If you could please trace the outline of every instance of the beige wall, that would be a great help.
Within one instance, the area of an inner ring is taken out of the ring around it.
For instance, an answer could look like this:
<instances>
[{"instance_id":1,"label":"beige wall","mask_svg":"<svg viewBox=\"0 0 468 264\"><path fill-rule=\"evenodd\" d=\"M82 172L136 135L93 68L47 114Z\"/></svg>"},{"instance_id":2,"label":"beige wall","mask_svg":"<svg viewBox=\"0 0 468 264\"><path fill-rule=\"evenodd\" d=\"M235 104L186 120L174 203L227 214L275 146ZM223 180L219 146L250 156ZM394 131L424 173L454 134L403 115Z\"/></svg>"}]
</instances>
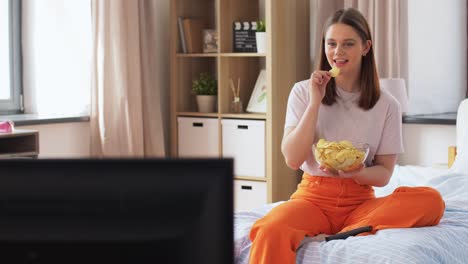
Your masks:
<instances>
[{"instance_id":1,"label":"beige wall","mask_svg":"<svg viewBox=\"0 0 468 264\"><path fill-rule=\"evenodd\" d=\"M447 163L448 155L448 146L452 145L456 146L456 125L441 125L419 124L403 124L403 137L405 150L404 154L400 155L398 163L402 165L440 166Z\"/></svg>"},{"instance_id":2,"label":"beige wall","mask_svg":"<svg viewBox=\"0 0 468 264\"><path fill-rule=\"evenodd\" d=\"M40 151L39 158L80 158L89 157L90 152L89 148L90 142L90 129L89 122L78 122L74 123L65 123L27 126L18 126L17 129L33 129L39 131L39 143Z\"/></svg>"}]
</instances>

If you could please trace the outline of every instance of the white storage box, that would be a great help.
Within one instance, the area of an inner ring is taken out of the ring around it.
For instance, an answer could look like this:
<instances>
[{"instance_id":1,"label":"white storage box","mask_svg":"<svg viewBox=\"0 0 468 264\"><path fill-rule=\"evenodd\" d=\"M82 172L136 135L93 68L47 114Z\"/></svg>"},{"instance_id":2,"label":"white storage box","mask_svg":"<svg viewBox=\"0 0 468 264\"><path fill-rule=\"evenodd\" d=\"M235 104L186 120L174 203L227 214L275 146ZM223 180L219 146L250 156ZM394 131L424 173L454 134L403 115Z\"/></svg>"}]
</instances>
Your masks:
<instances>
[{"instance_id":1,"label":"white storage box","mask_svg":"<svg viewBox=\"0 0 468 264\"><path fill-rule=\"evenodd\" d=\"M222 126L222 156L228 158L234 158L234 174L237 176L264 177L266 176L265 171L265 121L228 119L221 120Z\"/></svg>"},{"instance_id":2,"label":"white storage box","mask_svg":"<svg viewBox=\"0 0 468 264\"><path fill-rule=\"evenodd\" d=\"M218 119L214 118L200 118L178 117L178 151L179 157L219 157L219 142L218 123Z\"/></svg>"},{"instance_id":3,"label":"white storage box","mask_svg":"<svg viewBox=\"0 0 468 264\"><path fill-rule=\"evenodd\" d=\"M266 182L262 182L239 180L234 180L234 211L237 212L250 211L259 208L267 203L267 193Z\"/></svg>"}]
</instances>

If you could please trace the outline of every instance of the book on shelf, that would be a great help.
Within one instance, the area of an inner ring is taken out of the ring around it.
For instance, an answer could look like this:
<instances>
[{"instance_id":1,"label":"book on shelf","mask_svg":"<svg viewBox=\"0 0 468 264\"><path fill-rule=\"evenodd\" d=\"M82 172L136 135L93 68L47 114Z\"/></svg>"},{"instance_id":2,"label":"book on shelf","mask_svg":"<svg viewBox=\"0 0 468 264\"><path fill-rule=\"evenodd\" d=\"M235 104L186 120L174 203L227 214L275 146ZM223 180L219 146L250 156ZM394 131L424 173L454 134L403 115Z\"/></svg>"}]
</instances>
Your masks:
<instances>
[{"instance_id":1,"label":"book on shelf","mask_svg":"<svg viewBox=\"0 0 468 264\"><path fill-rule=\"evenodd\" d=\"M256 39L255 34L257 27L257 22L255 21L250 22L246 21L234 21L233 24L233 52L257 52L256 43Z\"/></svg>"},{"instance_id":2,"label":"book on shelf","mask_svg":"<svg viewBox=\"0 0 468 264\"><path fill-rule=\"evenodd\" d=\"M193 18L184 18L182 24L183 22L183 28L185 39L186 47L188 53L203 53L203 29L205 29L205 21L201 19Z\"/></svg>"},{"instance_id":3,"label":"book on shelf","mask_svg":"<svg viewBox=\"0 0 468 264\"><path fill-rule=\"evenodd\" d=\"M183 24L183 17L178 17L178 24L179 34L181 49L182 53L187 53L187 50L185 36Z\"/></svg>"}]
</instances>

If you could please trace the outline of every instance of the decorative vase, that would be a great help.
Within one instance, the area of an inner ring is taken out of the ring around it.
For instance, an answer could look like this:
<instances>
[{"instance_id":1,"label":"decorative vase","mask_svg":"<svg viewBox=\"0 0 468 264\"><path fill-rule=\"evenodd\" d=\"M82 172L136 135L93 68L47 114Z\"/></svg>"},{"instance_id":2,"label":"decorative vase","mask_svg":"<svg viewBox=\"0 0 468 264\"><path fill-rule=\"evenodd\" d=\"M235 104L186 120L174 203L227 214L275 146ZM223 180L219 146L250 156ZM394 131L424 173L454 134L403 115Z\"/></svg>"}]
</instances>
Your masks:
<instances>
[{"instance_id":1,"label":"decorative vase","mask_svg":"<svg viewBox=\"0 0 468 264\"><path fill-rule=\"evenodd\" d=\"M242 102L239 97L234 97L234 99L231 103L230 108L230 112L233 113L243 113L243 106Z\"/></svg>"},{"instance_id":2,"label":"decorative vase","mask_svg":"<svg viewBox=\"0 0 468 264\"><path fill-rule=\"evenodd\" d=\"M217 96L213 95L197 95L196 97L198 109L198 111L204 113L208 113L215 112L215 108Z\"/></svg>"},{"instance_id":3,"label":"decorative vase","mask_svg":"<svg viewBox=\"0 0 468 264\"><path fill-rule=\"evenodd\" d=\"M257 53L266 53L267 39L267 37L266 32L256 32L256 37Z\"/></svg>"}]
</instances>

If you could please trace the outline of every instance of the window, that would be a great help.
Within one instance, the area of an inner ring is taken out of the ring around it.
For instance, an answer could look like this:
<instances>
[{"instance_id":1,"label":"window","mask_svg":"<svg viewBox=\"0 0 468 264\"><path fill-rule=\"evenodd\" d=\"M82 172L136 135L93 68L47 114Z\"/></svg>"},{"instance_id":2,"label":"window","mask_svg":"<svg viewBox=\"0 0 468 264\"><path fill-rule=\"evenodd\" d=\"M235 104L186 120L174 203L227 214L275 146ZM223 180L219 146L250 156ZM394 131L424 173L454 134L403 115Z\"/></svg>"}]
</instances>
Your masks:
<instances>
[{"instance_id":1,"label":"window","mask_svg":"<svg viewBox=\"0 0 468 264\"><path fill-rule=\"evenodd\" d=\"M20 35L21 23L21 1L9 0L2 0L0 3L0 55L0 79L0 113L7 114L22 112L21 92L22 92L21 48L21 33Z\"/></svg>"},{"instance_id":2,"label":"window","mask_svg":"<svg viewBox=\"0 0 468 264\"><path fill-rule=\"evenodd\" d=\"M466 98L467 88L467 2L463 0L450 1L434 0L412 0L406 2L408 10L408 60L409 106L408 114L412 115L423 114L436 114L452 112L456 112L461 101Z\"/></svg>"},{"instance_id":3,"label":"window","mask_svg":"<svg viewBox=\"0 0 468 264\"><path fill-rule=\"evenodd\" d=\"M48 115L62 115L87 114L90 101L91 90L90 85L92 49L92 25L90 0L37 0L32 1L23 1L22 11L23 31L23 64L24 86L24 104L26 113L34 113Z\"/></svg>"},{"instance_id":4,"label":"window","mask_svg":"<svg viewBox=\"0 0 468 264\"><path fill-rule=\"evenodd\" d=\"M21 113L47 115L64 115L89 114L92 42L91 9L90 0L71 1L55 0L28 1L12 0L0 0L0 63L0 114ZM5 62L4 57L11 59ZM10 41L3 41L6 37Z\"/></svg>"}]
</instances>

